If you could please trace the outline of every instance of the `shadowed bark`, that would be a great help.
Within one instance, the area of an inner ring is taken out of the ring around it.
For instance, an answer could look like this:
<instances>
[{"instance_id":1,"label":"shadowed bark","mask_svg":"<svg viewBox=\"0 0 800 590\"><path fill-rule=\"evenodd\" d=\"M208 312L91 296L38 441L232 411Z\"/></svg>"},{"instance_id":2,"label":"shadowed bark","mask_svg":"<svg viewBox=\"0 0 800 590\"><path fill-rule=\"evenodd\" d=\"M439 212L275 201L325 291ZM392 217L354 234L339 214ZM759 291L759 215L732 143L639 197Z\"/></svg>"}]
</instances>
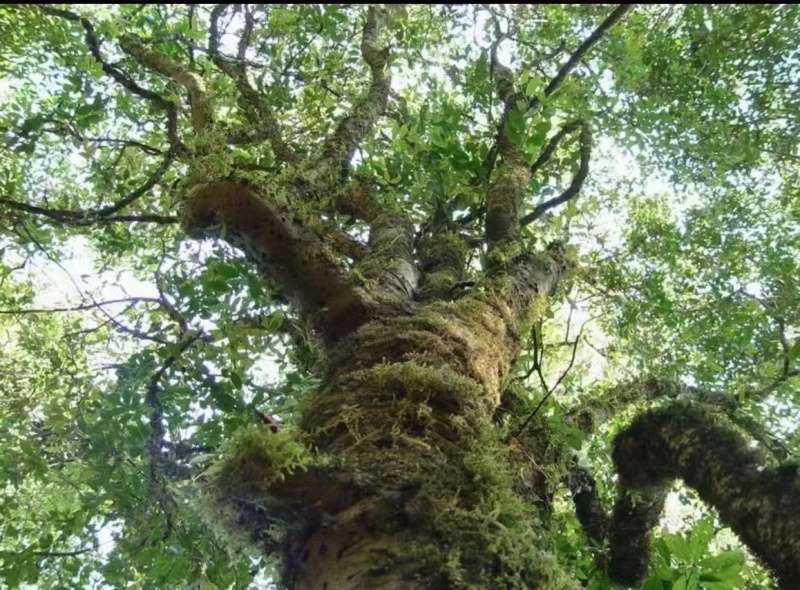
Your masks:
<instances>
[{"instance_id":1,"label":"shadowed bark","mask_svg":"<svg viewBox=\"0 0 800 590\"><path fill-rule=\"evenodd\" d=\"M711 415L692 406L678 403L642 414L614 440L613 458L623 490L646 492L666 485L673 479L682 478L687 485L697 491L701 499L718 510L720 517L776 576L782 588L793 588L800 576L800 507L800 481L796 469L788 471L764 466L764 458L749 446L746 440L714 419Z\"/></svg>"}]
</instances>

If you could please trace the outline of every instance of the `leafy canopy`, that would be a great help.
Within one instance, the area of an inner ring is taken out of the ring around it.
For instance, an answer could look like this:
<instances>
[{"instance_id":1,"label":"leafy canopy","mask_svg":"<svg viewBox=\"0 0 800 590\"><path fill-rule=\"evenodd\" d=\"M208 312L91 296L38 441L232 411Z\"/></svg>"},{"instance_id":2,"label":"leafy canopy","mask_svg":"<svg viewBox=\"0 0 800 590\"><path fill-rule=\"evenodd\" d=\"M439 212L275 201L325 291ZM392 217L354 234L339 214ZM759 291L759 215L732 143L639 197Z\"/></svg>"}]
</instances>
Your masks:
<instances>
[{"instance_id":1,"label":"leafy canopy","mask_svg":"<svg viewBox=\"0 0 800 590\"><path fill-rule=\"evenodd\" d=\"M233 80L213 64L208 47L212 8L198 5L100 5L44 9L27 6L0 7L0 127L4 134L0 160L0 422L2 493L0 497L0 576L8 585L169 587L180 582L208 587L245 587L265 564L243 555L228 555L190 508L191 480L210 454L261 412L290 421L297 400L317 383L308 368L312 338L292 324L292 312L274 289L223 242L187 242L179 229L177 197L187 167L170 146L192 128L187 109L177 107L171 120L161 104L187 105L184 89L142 67L120 48L121 36L132 34L202 77L218 109L218 125L232 133L232 162L257 174L271 174L277 161L269 144L250 142L261 130L249 128ZM491 49L517 74L517 86L539 107L534 114L511 116L509 136L532 163L568 121L586 120L595 134L590 175L579 196L525 228L524 239L531 248L561 236L580 246L582 271L539 329L531 351L518 359L523 384L538 397L539 378L551 387L569 364L571 368L544 407L558 429L563 405L582 392L627 376L649 373L739 395L743 415L766 423L760 442L785 459L797 453L798 364L800 360L800 205L798 151L800 9L796 5L639 5L591 51L552 95L545 90L570 55L611 9L600 5L480 6L408 6L391 24L393 87L388 112L354 157L352 175L375 183L384 202L413 211L419 224L434 216L479 219L487 179L481 180L500 113ZM222 55L244 57L250 81L277 114L282 135L300 154L311 150L358 98L369 78L357 44L365 8L345 5L254 6L229 10L222 19ZM743 583L739 554L708 554L714 519L705 518L692 535L663 535L647 588L728 588ZM568 134L533 178L523 215L566 190L580 163L578 134ZM597 576L573 517L563 512L558 548L582 576ZM604 442L572 441L610 478ZM167 453L163 469L153 468L154 425L162 419ZM463 223L475 239L472 269L480 271L479 223ZM352 218L333 221L358 240L364 231ZM249 46L238 53L247 15L254 19Z\"/></svg>"}]
</instances>

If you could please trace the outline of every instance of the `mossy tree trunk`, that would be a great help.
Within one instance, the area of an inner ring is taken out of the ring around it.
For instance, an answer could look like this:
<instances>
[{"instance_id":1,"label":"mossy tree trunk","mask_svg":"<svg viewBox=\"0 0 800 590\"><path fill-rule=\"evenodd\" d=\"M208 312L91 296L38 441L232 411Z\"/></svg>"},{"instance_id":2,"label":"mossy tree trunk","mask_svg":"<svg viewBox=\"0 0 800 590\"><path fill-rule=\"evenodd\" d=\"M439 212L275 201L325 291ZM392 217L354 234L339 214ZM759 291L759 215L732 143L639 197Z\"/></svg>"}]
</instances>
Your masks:
<instances>
[{"instance_id":1,"label":"mossy tree trunk","mask_svg":"<svg viewBox=\"0 0 800 590\"><path fill-rule=\"evenodd\" d=\"M216 66L234 82L248 127L231 130L216 124L213 101L199 76L132 36L121 38L122 49L145 67L184 87L189 96L194 138L185 145L171 132L172 152L186 161L190 171L184 183L184 227L194 237L218 236L244 251L313 329L320 354L316 360L322 386L305 400L299 425L276 432L265 427L245 430L232 442L226 456L208 472L203 485L208 511L227 534L259 546L266 553L283 555L284 581L292 588L544 588L577 587L577 582L560 570L549 552L547 529L539 514L525 507L537 503L545 512L557 482L542 476L542 468L567 465L568 453L541 445L498 425L495 414L525 331L546 308L547 300L572 266L568 248L557 242L536 253L520 248L520 229L551 208L575 196L587 175L591 146L590 124L581 120L569 123L531 166L512 137L511 124L539 107L516 88L515 76L492 55L492 64L503 112L484 172L474 185L484 191L484 273L478 280L464 281L468 245L449 216L435 216L416 232L412 218L366 184L347 179L352 156L386 108L390 93L389 52L380 41L381 29L392 16L392 8L368 8L360 50L371 80L363 95L313 154L301 156L282 138L275 112L250 83L242 63L220 55L217 23L227 9L224 4L212 10L208 52ZM542 165L564 134L580 128L581 165L568 191L525 217L520 213L532 172ZM614 518L629 527L608 527L594 498L585 496L585 487L574 495L592 536L609 535L618 546L645 538L660 508L660 490L638 506L624 490ZM228 148L234 136L265 140L280 165L270 174L237 169ZM685 464L658 467L701 487L723 515L736 513L741 498L723 493L690 473L697 457ZM585 53L631 8L627 4L615 10L572 56L545 90L552 95ZM366 246L324 220L332 213L349 214L370 230ZM800 550L784 533L781 575L791 575ZM678 449L672 430L662 427L660 445L646 460L664 463L663 448ZM629 582L642 576L641 559L622 566L617 579ZM638 435L632 432L618 444L617 460L625 474L626 441ZM240 49L245 48L254 23L247 19ZM588 414L577 417L578 426L592 420ZM797 502L793 491L779 504Z\"/></svg>"}]
</instances>

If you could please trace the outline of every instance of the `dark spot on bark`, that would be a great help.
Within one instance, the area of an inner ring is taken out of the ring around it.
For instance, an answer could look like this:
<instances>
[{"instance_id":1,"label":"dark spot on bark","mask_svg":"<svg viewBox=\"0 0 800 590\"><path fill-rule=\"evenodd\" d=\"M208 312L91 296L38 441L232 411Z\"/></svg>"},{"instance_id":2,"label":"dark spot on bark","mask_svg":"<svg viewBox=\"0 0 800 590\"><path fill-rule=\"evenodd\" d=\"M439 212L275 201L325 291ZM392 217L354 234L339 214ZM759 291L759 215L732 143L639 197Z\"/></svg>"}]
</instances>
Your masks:
<instances>
[{"instance_id":1,"label":"dark spot on bark","mask_svg":"<svg viewBox=\"0 0 800 590\"><path fill-rule=\"evenodd\" d=\"M317 303L317 307L323 307L325 303L325 299L319 299Z\"/></svg>"},{"instance_id":2,"label":"dark spot on bark","mask_svg":"<svg viewBox=\"0 0 800 590\"><path fill-rule=\"evenodd\" d=\"M323 590L327 590L328 586L328 581L325 581L323 584Z\"/></svg>"},{"instance_id":3,"label":"dark spot on bark","mask_svg":"<svg viewBox=\"0 0 800 590\"><path fill-rule=\"evenodd\" d=\"M320 557L324 557L327 553L328 549L327 545L324 543L320 545L319 552Z\"/></svg>"},{"instance_id":4,"label":"dark spot on bark","mask_svg":"<svg viewBox=\"0 0 800 590\"><path fill-rule=\"evenodd\" d=\"M301 561L305 563L309 558L310 556L309 550L307 549L306 548L303 552L301 559Z\"/></svg>"}]
</instances>

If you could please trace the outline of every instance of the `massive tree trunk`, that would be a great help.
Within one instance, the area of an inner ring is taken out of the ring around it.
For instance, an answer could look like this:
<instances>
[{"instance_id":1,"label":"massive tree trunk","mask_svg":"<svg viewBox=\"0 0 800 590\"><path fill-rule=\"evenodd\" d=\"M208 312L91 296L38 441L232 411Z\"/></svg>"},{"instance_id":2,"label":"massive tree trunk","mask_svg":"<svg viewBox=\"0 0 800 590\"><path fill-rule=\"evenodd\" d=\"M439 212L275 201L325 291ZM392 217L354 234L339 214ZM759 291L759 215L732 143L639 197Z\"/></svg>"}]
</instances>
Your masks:
<instances>
[{"instance_id":1,"label":"massive tree trunk","mask_svg":"<svg viewBox=\"0 0 800 590\"><path fill-rule=\"evenodd\" d=\"M417 231L412 218L364 183L346 180L353 154L386 108L390 91L389 52L377 42L392 9L368 9L360 49L370 73L370 85L315 153L301 158L283 138L271 107L251 85L243 65L220 55L217 23L227 6L213 9L208 54L235 85L252 128L231 131L215 124L213 104L200 77L132 36L121 38L122 49L144 66L183 86L189 95L194 138L186 147L171 132L172 152L187 160L189 173L184 183L184 227L194 237L218 236L244 251L313 329L319 352L315 368L322 381L317 391L306 397L299 424L282 430L257 426L240 432L202 482L206 517L234 542L257 545L266 555L279 555L285 584L293 588L564 588L578 585L553 560L545 520L557 482L545 472L566 474L570 455L548 438L544 423L513 428L495 417L525 331L546 310L547 300L573 264L567 247L557 242L535 253L521 249L520 230L549 209L575 196L587 175L591 144L590 125L581 120L567 123L531 166L512 135L512 125L540 106L517 89L513 73L498 61L495 44L491 57L502 113L493 148L474 187L484 192L484 206L468 220L483 219L483 275L465 282L467 243L452 215L434 215ZM659 437L643 458L634 457L631 445L641 436L642 421L621 436L615 456L624 486L610 524L587 478L573 478L576 507L590 537L612 541L611 575L623 583L637 584L646 571L647 537L661 510L665 475L684 478L736 525L740 506L773 485L749 470L754 483L738 494L727 494L716 485L733 468L716 455L718 471L699 476L700 458L664 420L651 417ZM547 159L565 134L580 129L580 166L568 191L525 216L521 214L530 177ZM770 538L742 529L744 539L791 584L800 552L784 526ZM236 133L266 140L279 165L274 172L254 174L237 168L226 148ZM543 92L552 95L581 58L631 7L621 6L582 44ZM748 512L773 526L779 508L799 505L795 482ZM348 214L368 228L370 241L365 245L327 221L331 213ZM634 460L650 465L656 481L638 482L630 466ZM599 409L574 416L579 428L604 417ZM773 539L783 547L776 560L765 549ZM631 391L650 393L652 381ZM687 458L671 464L670 451ZM247 20L244 48L253 24Z\"/></svg>"}]
</instances>

